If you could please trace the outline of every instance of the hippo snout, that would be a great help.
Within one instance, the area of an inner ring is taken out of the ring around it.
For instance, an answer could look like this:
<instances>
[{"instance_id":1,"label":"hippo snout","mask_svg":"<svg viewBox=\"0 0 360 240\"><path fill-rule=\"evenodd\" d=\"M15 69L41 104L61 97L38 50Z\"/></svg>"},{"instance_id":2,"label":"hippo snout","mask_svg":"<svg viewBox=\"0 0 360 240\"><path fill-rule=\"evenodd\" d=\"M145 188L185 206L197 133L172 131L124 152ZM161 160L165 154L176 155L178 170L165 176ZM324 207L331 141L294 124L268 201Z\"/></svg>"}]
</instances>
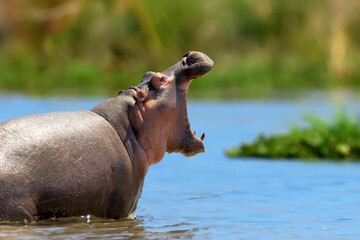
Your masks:
<instances>
[{"instance_id":1,"label":"hippo snout","mask_svg":"<svg viewBox=\"0 0 360 240\"><path fill-rule=\"evenodd\" d=\"M184 55L183 60L185 63L184 65L186 66L184 70L184 74L187 78L192 79L205 75L211 70L214 64L214 62L205 54L200 52L194 51L190 51Z\"/></svg>"},{"instance_id":2,"label":"hippo snout","mask_svg":"<svg viewBox=\"0 0 360 240\"><path fill-rule=\"evenodd\" d=\"M213 62L208 56L203 53L195 51L191 51L187 53L184 56L186 59L187 64L191 65L194 64L199 63L206 64L210 66L213 66Z\"/></svg>"},{"instance_id":3,"label":"hippo snout","mask_svg":"<svg viewBox=\"0 0 360 240\"><path fill-rule=\"evenodd\" d=\"M196 51L190 51L183 56L179 62L161 73L169 77L175 76L176 80L181 82L184 81L186 82L207 74L213 67L214 63L206 54Z\"/></svg>"}]
</instances>

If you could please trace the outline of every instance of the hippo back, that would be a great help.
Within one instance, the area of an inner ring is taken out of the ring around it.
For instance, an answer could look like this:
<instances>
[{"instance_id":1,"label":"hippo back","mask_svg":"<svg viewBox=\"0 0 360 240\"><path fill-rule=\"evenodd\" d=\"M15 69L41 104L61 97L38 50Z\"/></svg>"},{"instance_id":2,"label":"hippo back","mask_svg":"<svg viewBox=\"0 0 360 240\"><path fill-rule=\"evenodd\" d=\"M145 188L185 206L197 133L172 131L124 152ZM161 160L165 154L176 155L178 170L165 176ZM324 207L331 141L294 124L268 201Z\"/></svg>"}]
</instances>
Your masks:
<instances>
[{"instance_id":1,"label":"hippo back","mask_svg":"<svg viewBox=\"0 0 360 240\"><path fill-rule=\"evenodd\" d=\"M98 216L107 216L115 197L118 204L122 208L117 210L118 217L126 216L132 207L129 198L135 198L138 189L131 191L123 188L130 188L131 170L132 166L129 156L118 134L104 118L90 111L78 111L74 112L59 112L33 115L17 118L0 123L0 218L7 219L31 218L35 215L44 218L56 216L65 216L91 214ZM130 192L129 196L121 196L120 192Z\"/></svg>"}]
</instances>

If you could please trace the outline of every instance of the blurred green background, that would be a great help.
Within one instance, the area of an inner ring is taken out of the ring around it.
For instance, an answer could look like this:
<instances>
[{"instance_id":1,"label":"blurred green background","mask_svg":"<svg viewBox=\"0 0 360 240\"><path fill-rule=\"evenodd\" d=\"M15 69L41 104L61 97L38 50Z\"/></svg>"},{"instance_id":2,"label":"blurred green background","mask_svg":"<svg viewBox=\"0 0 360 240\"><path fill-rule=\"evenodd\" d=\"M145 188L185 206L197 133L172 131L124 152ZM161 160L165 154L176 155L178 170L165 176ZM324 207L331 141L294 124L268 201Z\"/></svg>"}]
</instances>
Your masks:
<instances>
[{"instance_id":1,"label":"blurred green background","mask_svg":"<svg viewBox=\"0 0 360 240\"><path fill-rule=\"evenodd\" d=\"M320 89L327 90L342 88L360 89L360 0L200 0L196 1L184 0L180 1L158 0L112 0L102 1L80 0L1 0L0 5L0 92L18 92L33 95L83 95L114 96L120 90L139 83L143 74L147 71L162 71L176 62L189 50L196 50L204 52L214 60L215 64L213 71L201 80L193 82L189 95L194 98L253 98L273 95L279 92Z\"/></svg>"}]
</instances>

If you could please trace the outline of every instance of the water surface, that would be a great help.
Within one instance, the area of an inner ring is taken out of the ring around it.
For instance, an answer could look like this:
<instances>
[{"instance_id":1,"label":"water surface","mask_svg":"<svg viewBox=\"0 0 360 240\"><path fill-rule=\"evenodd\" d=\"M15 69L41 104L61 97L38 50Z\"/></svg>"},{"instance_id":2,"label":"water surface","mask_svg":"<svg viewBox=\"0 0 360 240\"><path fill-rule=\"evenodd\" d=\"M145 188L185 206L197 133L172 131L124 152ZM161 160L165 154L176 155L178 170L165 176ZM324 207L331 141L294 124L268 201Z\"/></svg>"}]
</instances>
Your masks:
<instances>
[{"instance_id":1,"label":"water surface","mask_svg":"<svg viewBox=\"0 0 360 240\"><path fill-rule=\"evenodd\" d=\"M146 178L142 196L139 202L136 220L113 220L87 216L75 218L55 219L26 224L0 224L0 238L15 239L171 239L360 239L360 164L356 163L309 162L276 160L246 159L237 160L229 159L224 155L225 148L236 145L243 141L251 141L260 133L270 134L284 132L294 123L303 124L301 118L304 112L312 112L329 119L333 118L334 100L322 97L290 101L273 101L206 102L191 102L188 108L191 125L200 137L202 131L206 133L205 141L206 152L190 158L186 158L178 154L167 154L160 163L150 168ZM20 96L0 96L0 121L27 114L67 110L90 109L98 103L100 99L31 99ZM344 102L347 109L354 114L360 114L359 100L347 97Z\"/></svg>"}]
</instances>

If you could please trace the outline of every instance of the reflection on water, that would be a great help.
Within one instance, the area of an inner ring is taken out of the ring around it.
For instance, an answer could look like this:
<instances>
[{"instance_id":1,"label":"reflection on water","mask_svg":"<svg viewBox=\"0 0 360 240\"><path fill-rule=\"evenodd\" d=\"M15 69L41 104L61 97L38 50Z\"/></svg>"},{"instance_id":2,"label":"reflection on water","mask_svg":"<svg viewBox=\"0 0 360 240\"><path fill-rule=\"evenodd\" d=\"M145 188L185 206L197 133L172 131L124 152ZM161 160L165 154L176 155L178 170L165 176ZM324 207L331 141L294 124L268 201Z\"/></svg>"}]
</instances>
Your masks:
<instances>
[{"instance_id":1,"label":"reflection on water","mask_svg":"<svg viewBox=\"0 0 360 240\"><path fill-rule=\"evenodd\" d=\"M192 129L206 133L205 144L207 152L187 159L179 154L166 155L162 162L150 168L146 178L142 196L138 205L136 220L115 220L91 217L56 219L52 219L29 224L28 225L0 223L0 239L154 239L318 239L357 239L360 235L360 163L337 163L327 162L313 163L297 161L272 161L257 159L230 160L225 157L224 149L244 141L251 141L260 133L268 134L284 132L294 123L304 124L301 120L303 113L309 111L329 119L333 116L334 109L332 100L317 97L298 101L262 101L217 103L190 103L188 110ZM76 99L32 99L11 96L0 98L0 121L26 114L65 110L92 109L100 100ZM344 101L349 112L360 114L360 105L357 99L351 98Z\"/></svg>"},{"instance_id":2,"label":"reflection on water","mask_svg":"<svg viewBox=\"0 0 360 240\"><path fill-rule=\"evenodd\" d=\"M28 224L1 223L0 228L0 238L5 238L48 239L54 239L58 238L63 239L81 239L85 238L104 239L147 239L163 237L166 238L172 238L191 239L198 230L197 228L192 228L186 223L181 223L172 225L168 225L160 227L146 227L144 222L149 222L152 220L140 217L134 220L116 220L92 217L74 217L70 218L64 218L44 220Z\"/></svg>"}]
</instances>

